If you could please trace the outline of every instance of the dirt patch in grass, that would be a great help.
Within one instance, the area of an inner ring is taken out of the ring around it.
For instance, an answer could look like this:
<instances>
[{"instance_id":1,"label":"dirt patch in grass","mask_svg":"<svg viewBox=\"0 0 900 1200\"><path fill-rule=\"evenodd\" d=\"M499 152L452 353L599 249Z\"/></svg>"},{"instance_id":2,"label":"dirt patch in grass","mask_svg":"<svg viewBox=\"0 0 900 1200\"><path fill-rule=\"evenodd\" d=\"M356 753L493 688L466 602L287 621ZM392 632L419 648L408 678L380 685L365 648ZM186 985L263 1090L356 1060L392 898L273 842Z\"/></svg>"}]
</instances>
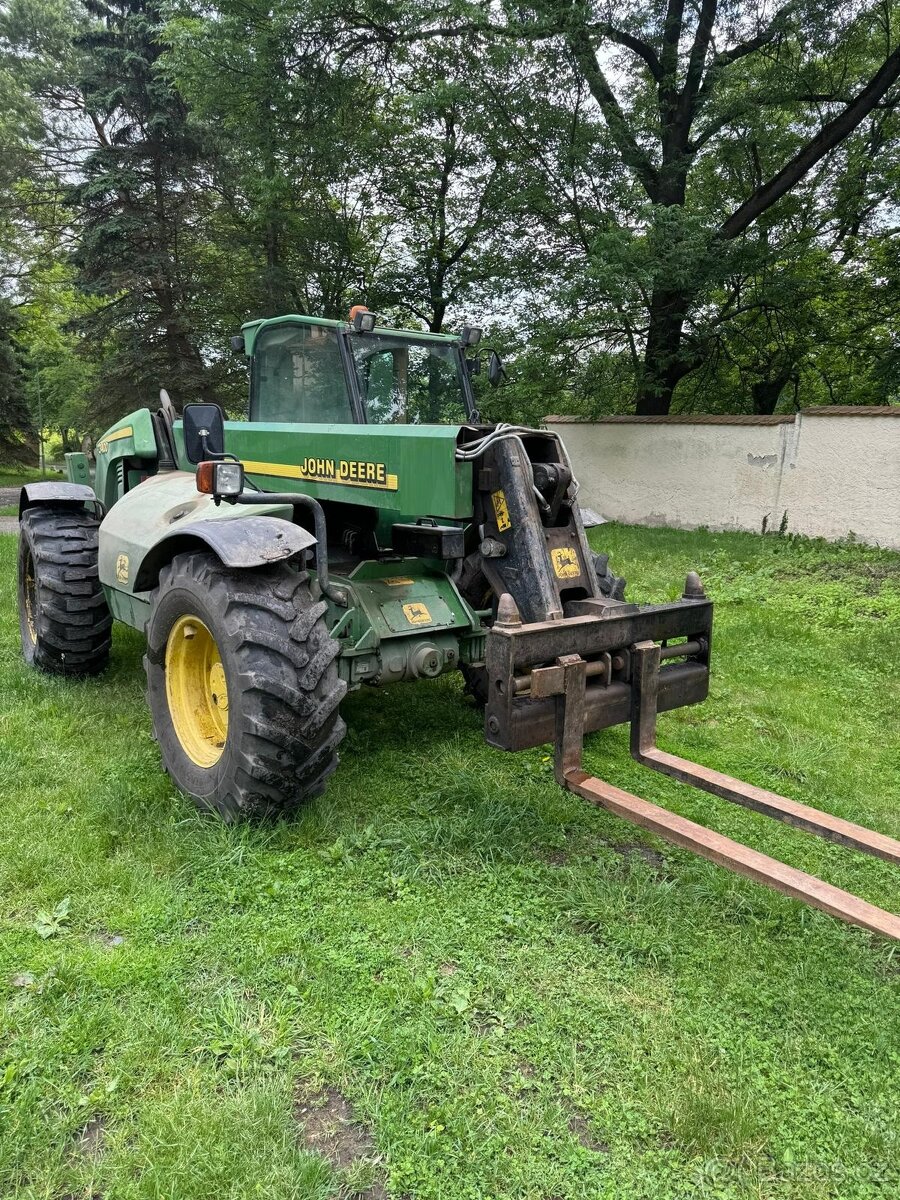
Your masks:
<instances>
[{"instance_id":1,"label":"dirt patch in grass","mask_svg":"<svg viewBox=\"0 0 900 1200\"><path fill-rule=\"evenodd\" d=\"M96 932L93 936L94 942L105 948L115 948L121 946L125 940L122 935L103 930Z\"/></svg>"},{"instance_id":2,"label":"dirt patch in grass","mask_svg":"<svg viewBox=\"0 0 900 1200\"><path fill-rule=\"evenodd\" d=\"M101 1114L95 1114L76 1135L74 1145L75 1154L79 1157L91 1161L96 1161L104 1151L107 1131L105 1117Z\"/></svg>"},{"instance_id":3,"label":"dirt patch in grass","mask_svg":"<svg viewBox=\"0 0 900 1200\"><path fill-rule=\"evenodd\" d=\"M665 873L666 865L663 854L643 844L635 842L625 842L627 843L612 844L611 848L621 855L626 862L637 860L642 860L656 873L661 874Z\"/></svg>"},{"instance_id":4,"label":"dirt patch in grass","mask_svg":"<svg viewBox=\"0 0 900 1200\"><path fill-rule=\"evenodd\" d=\"M596 1153L609 1153L609 1147L607 1143L597 1137L587 1119L577 1112L572 1112L568 1122L569 1131L577 1140L582 1147Z\"/></svg>"},{"instance_id":5,"label":"dirt patch in grass","mask_svg":"<svg viewBox=\"0 0 900 1200\"><path fill-rule=\"evenodd\" d=\"M294 1092L294 1118L298 1126L298 1134L304 1147L327 1160L336 1171L343 1175L356 1175L356 1168L370 1166L375 1177L363 1186L355 1188L350 1194L368 1200L385 1200L387 1194L380 1174L373 1171L377 1153L371 1131L356 1119L351 1103L336 1089L329 1087L316 1090L301 1081Z\"/></svg>"}]
</instances>

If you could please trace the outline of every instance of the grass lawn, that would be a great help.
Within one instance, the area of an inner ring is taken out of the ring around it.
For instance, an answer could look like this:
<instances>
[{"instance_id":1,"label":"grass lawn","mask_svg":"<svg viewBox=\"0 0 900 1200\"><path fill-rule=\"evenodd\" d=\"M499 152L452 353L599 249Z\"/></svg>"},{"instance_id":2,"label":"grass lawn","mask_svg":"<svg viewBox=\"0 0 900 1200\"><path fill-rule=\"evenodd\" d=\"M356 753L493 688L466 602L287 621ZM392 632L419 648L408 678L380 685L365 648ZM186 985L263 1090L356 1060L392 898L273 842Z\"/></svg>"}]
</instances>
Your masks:
<instances>
[{"instance_id":1,"label":"grass lawn","mask_svg":"<svg viewBox=\"0 0 900 1200\"><path fill-rule=\"evenodd\" d=\"M67 682L28 672L20 662L14 602L15 538L0 538L0 789L0 1196L168 1200L350 1196L443 1200L739 1198L859 1200L900 1195L900 954L890 945L657 841L555 787L546 751L507 755L488 749L457 678L357 693L345 703L350 732L331 790L291 824L227 827L196 814L161 774L142 693L141 638L119 628L111 671L101 681ZM693 565L718 603L712 698L703 706L660 718L662 746L900 837L900 556L856 546L830 547L781 538L608 528L591 533L644 599L672 598ZM595 773L900 912L900 871L690 790L630 762L625 728L590 737L585 762Z\"/></svg>"},{"instance_id":2,"label":"grass lawn","mask_svg":"<svg viewBox=\"0 0 900 1200\"><path fill-rule=\"evenodd\" d=\"M17 465L0 465L0 488L20 486L27 483L38 482L44 479L60 479L61 472L50 467L42 474L39 469L22 467Z\"/></svg>"}]
</instances>

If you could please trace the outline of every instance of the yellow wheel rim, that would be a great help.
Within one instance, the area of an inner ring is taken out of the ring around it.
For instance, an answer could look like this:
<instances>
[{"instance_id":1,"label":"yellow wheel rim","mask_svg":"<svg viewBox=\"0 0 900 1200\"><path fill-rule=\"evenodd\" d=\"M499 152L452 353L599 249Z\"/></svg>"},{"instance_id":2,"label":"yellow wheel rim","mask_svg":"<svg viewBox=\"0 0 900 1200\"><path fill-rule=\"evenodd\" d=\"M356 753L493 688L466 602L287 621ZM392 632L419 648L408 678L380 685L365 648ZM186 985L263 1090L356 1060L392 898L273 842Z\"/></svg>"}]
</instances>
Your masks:
<instances>
[{"instance_id":1,"label":"yellow wheel rim","mask_svg":"<svg viewBox=\"0 0 900 1200\"><path fill-rule=\"evenodd\" d=\"M175 622L168 636L165 659L166 689L169 710L175 732L186 755L199 767L211 768L221 757L227 736L228 724L228 696L225 674L217 644L206 625L196 616L184 615Z\"/></svg>"}]
</instances>

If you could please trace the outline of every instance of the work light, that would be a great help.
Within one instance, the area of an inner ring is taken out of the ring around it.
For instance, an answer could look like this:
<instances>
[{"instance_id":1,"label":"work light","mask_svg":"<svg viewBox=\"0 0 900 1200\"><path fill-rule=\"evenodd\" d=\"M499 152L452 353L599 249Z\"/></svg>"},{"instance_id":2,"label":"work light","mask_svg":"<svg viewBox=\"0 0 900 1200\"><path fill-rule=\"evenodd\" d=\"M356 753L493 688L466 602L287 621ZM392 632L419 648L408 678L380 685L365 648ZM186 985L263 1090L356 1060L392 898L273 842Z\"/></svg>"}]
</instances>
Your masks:
<instances>
[{"instance_id":1,"label":"work light","mask_svg":"<svg viewBox=\"0 0 900 1200\"><path fill-rule=\"evenodd\" d=\"M241 463L228 461L204 461L199 464L196 473L197 488L199 492L216 496L230 497L239 495L244 489L244 470Z\"/></svg>"},{"instance_id":2,"label":"work light","mask_svg":"<svg viewBox=\"0 0 900 1200\"><path fill-rule=\"evenodd\" d=\"M461 341L464 346L475 346L480 342L482 335L482 329L479 327L464 325L461 331Z\"/></svg>"},{"instance_id":3,"label":"work light","mask_svg":"<svg viewBox=\"0 0 900 1200\"><path fill-rule=\"evenodd\" d=\"M376 313L370 311L362 305L356 305L351 308L350 315L351 324L354 331L368 333L373 331L375 327L377 317Z\"/></svg>"}]
</instances>

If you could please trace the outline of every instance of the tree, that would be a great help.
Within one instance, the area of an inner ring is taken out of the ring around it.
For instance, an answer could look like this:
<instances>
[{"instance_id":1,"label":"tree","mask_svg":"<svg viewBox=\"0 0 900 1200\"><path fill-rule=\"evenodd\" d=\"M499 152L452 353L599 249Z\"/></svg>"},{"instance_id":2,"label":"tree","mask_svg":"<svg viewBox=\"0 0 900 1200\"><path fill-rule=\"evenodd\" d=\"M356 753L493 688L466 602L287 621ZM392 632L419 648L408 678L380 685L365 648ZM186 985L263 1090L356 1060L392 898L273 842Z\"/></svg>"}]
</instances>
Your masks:
<instances>
[{"instance_id":1,"label":"tree","mask_svg":"<svg viewBox=\"0 0 900 1200\"><path fill-rule=\"evenodd\" d=\"M82 181L70 191L70 201L79 224L79 240L75 256L79 284L105 302L82 320L87 338L111 346L102 368L97 417L114 416L135 403L152 403L160 386L168 387L177 401L217 398L217 371L204 360L195 315L198 294L202 291L202 223L205 147L190 123L185 103L160 69L162 18L155 0L88 0L98 25L78 39L83 55L78 86L99 142L83 163Z\"/></svg>"},{"instance_id":2,"label":"tree","mask_svg":"<svg viewBox=\"0 0 900 1200\"><path fill-rule=\"evenodd\" d=\"M456 3L421 18L404 11L391 23L371 20L368 33L395 45L441 37L510 40L541 67L545 91L559 90L576 132L571 141L582 176L597 156L584 138L586 128L605 149L604 164L616 199L611 203L595 203L596 181L589 178L583 192L564 194L549 227L569 241L572 225L594 234L589 257L598 238L607 257L612 239L621 243L615 253L623 261L649 246L655 253L644 275L632 277L642 294L643 317L637 330L643 349L636 406L639 413L666 413L679 381L699 366L696 344L684 341L686 319L740 254L739 242L768 221L780 202L803 186L815 168L875 115L895 106L900 63L886 5L852 5L838 13L811 0L789 0L776 8L703 0L689 10L682 0L632 5L627 11L603 0L575 4L541 0L532 6L484 10L480 5ZM748 129L754 132L758 177L751 188L731 192L726 178L714 192L702 187L705 165L725 159L747 139ZM564 86L554 82L566 71Z\"/></svg>"},{"instance_id":3,"label":"tree","mask_svg":"<svg viewBox=\"0 0 900 1200\"><path fill-rule=\"evenodd\" d=\"M374 240L366 223L365 180L371 164L365 159L377 90L365 72L343 71L333 56L333 30L327 17L317 25L313 6L285 0L222 0L215 10L198 15L192 5L176 11L167 28L167 69L191 104L194 119L216 148L209 187L216 197L216 229L235 257L225 285L236 320L294 312L343 316L371 273Z\"/></svg>"},{"instance_id":4,"label":"tree","mask_svg":"<svg viewBox=\"0 0 900 1200\"><path fill-rule=\"evenodd\" d=\"M36 454L34 430L28 409L24 386L21 351L16 339L19 323L14 307L8 300L0 299L0 461L33 462Z\"/></svg>"},{"instance_id":5,"label":"tree","mask_svg":"<svg viewBox=\"0 0 900 1200\"><path fill-rule=\"evenodd\" d=\"M392 88L378 107L372 144L373 166L370 188L385 240L373 293L379 305L420 319L431 332L441 332L448 312L474 302L506 272L510 211L508 199L515 186L502 136L498 138L488 96L479 76L489 72L497 83L504 77L506 50L462 63L449 46L416 46L404 55Z\"/></svg>"}]
</instances>

